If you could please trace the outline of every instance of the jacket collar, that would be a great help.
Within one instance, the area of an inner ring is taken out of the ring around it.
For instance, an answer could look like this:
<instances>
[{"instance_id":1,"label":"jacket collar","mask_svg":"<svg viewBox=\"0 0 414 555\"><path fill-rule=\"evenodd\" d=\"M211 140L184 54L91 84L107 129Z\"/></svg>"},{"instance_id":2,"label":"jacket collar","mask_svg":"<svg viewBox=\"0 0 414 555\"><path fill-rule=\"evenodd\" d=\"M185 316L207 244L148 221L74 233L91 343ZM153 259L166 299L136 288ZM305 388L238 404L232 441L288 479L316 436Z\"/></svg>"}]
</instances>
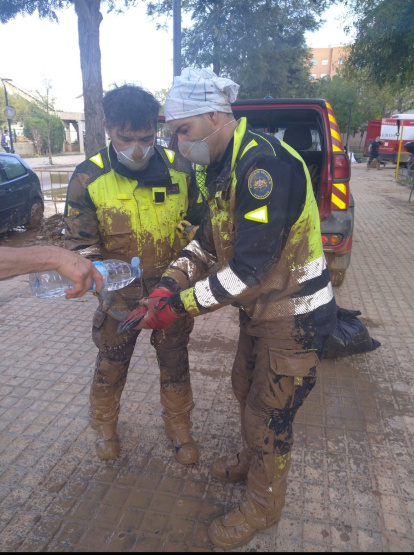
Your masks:
<instances>
[{"instance_id":1,"label":"jacket collar","mask_svg":"<svg viewBox=\"0 0 414 555\"><path fill-rule=\"evenodd\" d=\"M243 117L238 120L238 124L235 129L233 137L229 143L223 156L216 166L212 165L207 168L206 177L206 185L208 186L209 196L213 196L218 192L222 192L227 190L231 184L232 176L242 146L244 146L244 139L248 126L246 118Z\"/></svg>"}]
</instances>

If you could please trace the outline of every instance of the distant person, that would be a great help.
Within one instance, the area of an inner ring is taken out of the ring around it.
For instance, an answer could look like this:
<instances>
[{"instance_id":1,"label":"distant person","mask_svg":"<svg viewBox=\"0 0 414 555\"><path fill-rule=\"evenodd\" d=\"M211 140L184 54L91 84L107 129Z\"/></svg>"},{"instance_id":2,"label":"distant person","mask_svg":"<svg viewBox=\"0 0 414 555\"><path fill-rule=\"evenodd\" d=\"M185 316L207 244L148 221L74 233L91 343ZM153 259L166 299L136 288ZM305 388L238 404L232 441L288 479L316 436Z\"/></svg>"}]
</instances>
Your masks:
<instances>
[{"instance_id":1,"label":"distant person","mask_svg":"<svg viewBox=\"0 0 414 555\"><path fill-rule=\"evenodd\" d=\"M382 143L380 137L377 137L371 144L369 151L369 158L367 164L367 169L369 169L372 161L375 160L377 161L377 169L381 169L380 165L381 163L381 158L379 154L379 148Z\"/></svg>"},{"instance_id":2,"label":"distant person","mask_svg":"<svg viewBox=\"0 0 414 555\"><path fill-rule=\"evenodd\" d=\"M7 153L10 153L10 138L7 130L5 130L1 137L1 145Z\"/></svg>"},{"instance_id":3,"label":"distant person","mask_svg":"<svg viewBox=\"0 0 414 555\"><path fill-rule=\"evenodd\" d=\"M34 246L17 248L9 247L0 247L0 280L4 280L33 272L39 272L51 270L55 270L60 274L74 282L73 288L67 290L66 295L66 299L82 297L89 289L93 279L96 283L96 291L101 292L103 285L103 279L101 274L95 267L92 262L77 254L68 251L62 248L53 246Z\"/></svg>"}]
</instances>

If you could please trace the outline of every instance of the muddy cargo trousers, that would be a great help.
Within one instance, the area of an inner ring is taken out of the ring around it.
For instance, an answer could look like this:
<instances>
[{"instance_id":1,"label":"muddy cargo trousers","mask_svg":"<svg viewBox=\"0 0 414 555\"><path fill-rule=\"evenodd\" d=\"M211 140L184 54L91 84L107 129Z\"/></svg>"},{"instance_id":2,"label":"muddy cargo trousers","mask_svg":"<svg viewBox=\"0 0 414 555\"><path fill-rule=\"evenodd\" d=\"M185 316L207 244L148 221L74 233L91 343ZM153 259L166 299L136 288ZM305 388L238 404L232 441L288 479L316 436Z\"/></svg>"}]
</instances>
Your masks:
<instances>
[{"instance_id":1,"label":"muddy cargo trousers","mask_svg":"<svg viewBox=\"0 0 414 555\"><path fill-rule=\"evenodd\" d=\"M130 362L139 332L134 330L122 335L117 334L118 320L98 308L95 313L93 321L92 339L99 350L96 360L95 369L90 392L90 414L92 428L98 432L97 455L104 459L116 458L119 453L119 442L115 431L120 411L120 400L126 381ZM198 449L190 433L191 426L190 413L194 406L190 377L187 345L194 325L193 317L181 318L166 330L153 330L151 337L151 343L156 351L160 372L160 398L163 409L162 415L167 435L173 442L176 460L183 464L192 464L198 460ZM128 312L137 307L137 300L143 295L136 293L133 298L124 298ZM145 295L153 288L147 285Z\"/></svg>"},{"instance_id":2,"label":"muddy cargo trousers","mask_svg":"<svg viewBox=\"0 0 414 555\"><path fill-rule=\"evenodd\" d=\"M214 521L209 527L209 537L213 544L224 549L239 547L251 540L257 530L270 527L280 520L285 498L293 441L293 423L296 413L314 386L319 358L314 350L305 350L288 333L284 336L276 331L271 339L248 335L241 329L232 374L232 387L240 406L241 428L243 447L236 457L224 457L212 464L211 473L222 482L238 482L247 478L247 489L239 507Z\"/></svg>"}]
</instances>

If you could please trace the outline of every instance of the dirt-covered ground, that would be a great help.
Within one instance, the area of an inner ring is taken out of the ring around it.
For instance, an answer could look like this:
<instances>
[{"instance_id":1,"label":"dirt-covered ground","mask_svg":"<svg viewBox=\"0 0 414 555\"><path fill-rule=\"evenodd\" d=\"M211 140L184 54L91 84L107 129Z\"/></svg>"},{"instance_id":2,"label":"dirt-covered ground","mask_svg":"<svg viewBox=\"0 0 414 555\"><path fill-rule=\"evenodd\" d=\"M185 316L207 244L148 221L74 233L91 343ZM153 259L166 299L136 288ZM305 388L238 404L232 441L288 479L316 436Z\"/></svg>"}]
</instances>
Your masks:
<instances>
[{"instance_id":1,"label":"dirt-covered ground","mask_svg":"<svg viewBox=\"0 0 414 555\"><path fill-rule=\"evenodd\" d=\"M59 213L42 219L40 228L36 230L25 230L25 228L18 228L5 234L0 234L0 246L18 247L36 245L51 245L64 246L64 234L61 233L64 228L63 213Z\"/></svg>"}]
</instances>

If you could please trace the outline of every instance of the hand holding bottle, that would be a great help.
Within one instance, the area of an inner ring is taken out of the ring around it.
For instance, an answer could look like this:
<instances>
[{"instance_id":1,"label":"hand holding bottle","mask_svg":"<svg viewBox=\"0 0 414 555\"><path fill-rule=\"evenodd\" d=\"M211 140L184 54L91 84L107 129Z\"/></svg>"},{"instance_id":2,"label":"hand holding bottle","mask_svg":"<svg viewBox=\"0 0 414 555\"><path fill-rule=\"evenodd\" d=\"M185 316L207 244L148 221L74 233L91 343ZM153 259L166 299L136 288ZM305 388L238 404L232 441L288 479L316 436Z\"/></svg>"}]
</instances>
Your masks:
<instances>
[{"instance_id":1,"label":"hand holding bottle","mask_svg":"<svg viewBox=\"0 0 414 555\"><path fill-rule=\"evenodd\" d=\"M78 278L75 284L73 280L74 270L72 260L72 267L65 264L64 259L58 270L46 271L31 273L29 277L29 282L32 293L41 299L60 297L64 296L68 299L78 297L84 294L87 290L94 291L114 291L125 287L141 276L141 271L139 267L139 258L135 257L131 260L131 264L121 260L110 259L108 260L91 262L98 274L85 273L86 267L81 264L81 260L91 263L77 254L79 257L80 263L76 270L80 272L76 274ZM92 276L96 275L96 279ZM69 280L66 276L70 276Z\"/></svg>"},{"instance_id":2,"label":"hand holding bottle","mask_svg":"<svg viewBox=\"0 0 414 555\"><path fill-rule=\"evenodd\" d=\"M56 271L61 275L73 281L73 287L69 288L65 290L65 298L68 299L77 298L83 296L91 287L93 280L95 283L96 291L99 293L102 289L104 285L104 279L101 273L91 261L79 255L78 255L74 261L72 257L65 257L66 252L63 251L61 263L56 267Z\"/></svg>"},{"instance_id":3,"label":"hand holding bottle","mask_svg":"<svg viewBox=\"0 0 414 555\"><path fill-rule=\"evenodd\" d=\"M100 273L91 261L84 258L78 254L64 249L60 247L46 245L48 246L14 247L0 247L0 280L7 279L32 272L41 272L56 271L66 278L67 283L71 282L71 287L67 293L66 298L74 298L82 296L89 288L94 280L96 283L96 290L99 291L103 288L103 279Z\"/></svg>"}]
</instances>

